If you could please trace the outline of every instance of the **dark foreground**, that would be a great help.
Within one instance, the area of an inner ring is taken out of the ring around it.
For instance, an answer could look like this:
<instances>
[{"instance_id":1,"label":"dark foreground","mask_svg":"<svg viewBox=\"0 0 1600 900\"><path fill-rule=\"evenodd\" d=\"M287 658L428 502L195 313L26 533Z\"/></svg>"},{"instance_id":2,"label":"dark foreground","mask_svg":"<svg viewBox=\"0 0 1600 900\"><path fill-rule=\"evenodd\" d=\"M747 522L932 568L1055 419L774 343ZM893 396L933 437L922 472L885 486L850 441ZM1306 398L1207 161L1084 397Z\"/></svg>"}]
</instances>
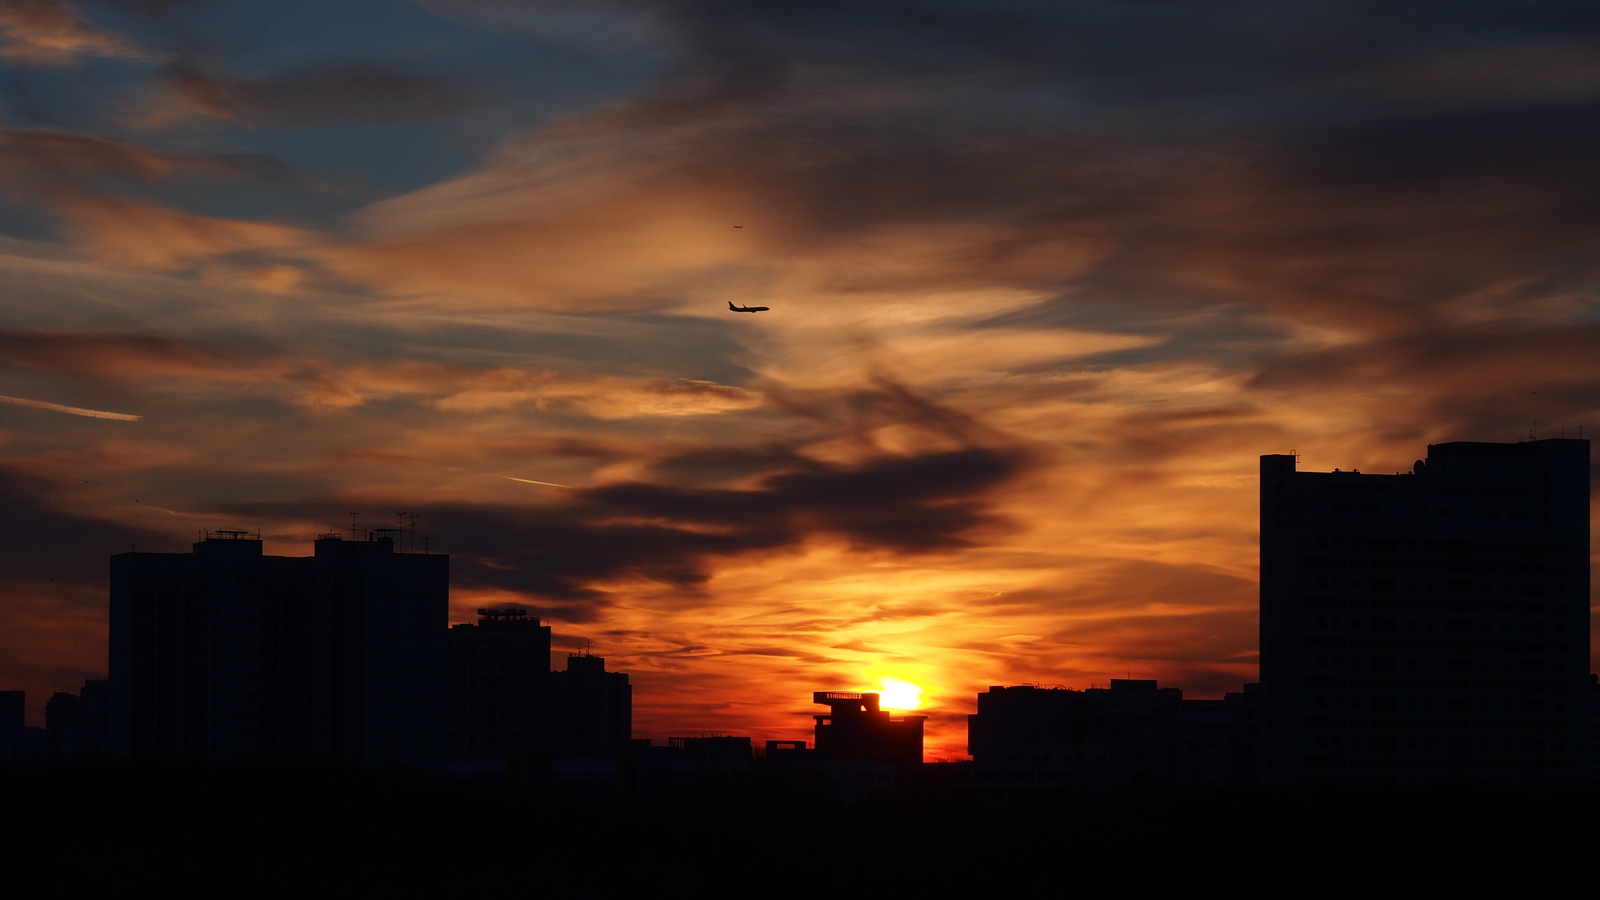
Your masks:
<instances>
[{"instance_id":1,"label":"dark foreground","mask_svg":"<svg viewBox=\"0 0 1600 900\"><path fill-rule=\"evenodd\" d=\"M775 796L700 795L644 806L591 804L420 780L302 772L133 770L101 767L0 774L4 879L39 896L154 894L165 896L522 897L927 896L1127 896L1158 890L1216 890L1273 895L1503 889L1522 896L1564 883L1586 890L1595 843L1595 792L1530 793L1325 791L1060 797L1026 809L966 808L899 800L844 809Z\"/></svg>"}]
</instances>

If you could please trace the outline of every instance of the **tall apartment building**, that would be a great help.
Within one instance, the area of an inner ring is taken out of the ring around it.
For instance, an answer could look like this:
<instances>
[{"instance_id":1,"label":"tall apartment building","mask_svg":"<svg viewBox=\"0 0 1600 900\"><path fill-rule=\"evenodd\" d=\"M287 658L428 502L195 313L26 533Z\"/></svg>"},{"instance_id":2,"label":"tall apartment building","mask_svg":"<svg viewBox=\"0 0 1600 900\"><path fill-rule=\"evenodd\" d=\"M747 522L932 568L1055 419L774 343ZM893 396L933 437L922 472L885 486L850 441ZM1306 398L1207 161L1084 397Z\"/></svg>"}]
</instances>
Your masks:
<instances>
[{"instance_id":1,"label":"tall apartment building","mask_svg":"<svg viewBox=\"0 0 1600 900\"><path fill-rule=\"evenodd\" d=\"M0 744L13 744L21 741L25 732L25 692L20 690L0 690Z\"/></svg>"},{"instance_id":2,"label":"tall apartment building","mask_svg":"<svg viewBox=\"0 0 1600 900\"><path fill-rule=\"evenodd\" d=\"M632 693L628 674L606 671L604 657L572 654L568 656L566 670L550 673L550 732L553 757L561 759L590 759L613 758L630 742L631 734Z\"/></svg>"},{"instance_id":3,"label":"tall apartment building","mask_svg":"<svg viewBox=\"0 0 1600 900\"><path fill-rule=\"evenodd\" d=\"M480 609L478 623L452 625L449 635L449 761L453 774L496 774L515 758L530 759L550 753L549 697L551 629L519 609Z\"/></svg>"},{"instance_id":4,"label":"tall apartment building","mask_svg":"<svg viewBox=\"0 0 1600 900\"><path fill-rule=\"evenodd\" d=\"M1266 779L1270 784L1311 781L1423 783L1458 780L1502 784L1578 782L1583 774L1589 654L1589 442L1555 439L1511 444L1457 442L1430 446L1408 475L1297 472L1293 455L1262 456L1260 626Z\"/></svg>"},{"instance_id":5,"label":"tall apartment building","mask_svg":"<svg viewBox=\"0 0 1600 900\"><path fill-rule=\"evenodd\" d=\"M993 686L977 695L977 713L969 716L969 748L979 780L1013 782L1006 789L1120 789L1177 786L1218 788L1254 783L1257 684L1218 700L1184 699L1180 689L1159 687L1155 680L1111 679L1109 687L1084 690L1029 685Z\"/></svg>"},{"instance_id":6,"label":"tall apartment building","mask_svg":"<svg viewBox=\"0 0 1600 900\"><path fill-rule=\"evenodd\" d=\"M332 762L370 767L444 771L446 751L446 643L448 623L448 556L398 552L388 536L346 541L333 534L317 539L313 557L265 556L261 541L242 532L214 532L193 546L193 553L125 553L111 558L110 675L109 723L111 751L120 756L229 763L271 760Z\"/></svg>"}]
</instances>

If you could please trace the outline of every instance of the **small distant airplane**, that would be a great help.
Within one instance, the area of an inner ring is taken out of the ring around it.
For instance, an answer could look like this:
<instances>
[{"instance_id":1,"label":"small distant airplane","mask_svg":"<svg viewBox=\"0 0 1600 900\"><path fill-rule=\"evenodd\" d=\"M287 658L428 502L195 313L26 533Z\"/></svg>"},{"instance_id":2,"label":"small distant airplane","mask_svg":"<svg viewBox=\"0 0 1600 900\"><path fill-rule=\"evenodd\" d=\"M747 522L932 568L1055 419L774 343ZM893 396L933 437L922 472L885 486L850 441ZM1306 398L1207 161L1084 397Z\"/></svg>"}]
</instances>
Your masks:
<instances>
[{"instance_id":1,"label":"small distant airplane","mask_svg":"<svg viewBox=\"0 0 1600 900\"><path fill-rule=\"evenodd\" d=\"M737 312L744 312L753 313L765 311L769 311L771 307L761 306L754 307L742 306L736 306L729 300L729 310Z\"/></svg>"},{"instance_id":2,"label":"small distant airplane","mask_svg":"<svg viewBox=\"0 0 1600 900\"><path fill-rule=\"evenodd\" d=\"M737 229L741 229L745 226L741 225L734 225L733 228Z\"/></svg>"}]
</instances>

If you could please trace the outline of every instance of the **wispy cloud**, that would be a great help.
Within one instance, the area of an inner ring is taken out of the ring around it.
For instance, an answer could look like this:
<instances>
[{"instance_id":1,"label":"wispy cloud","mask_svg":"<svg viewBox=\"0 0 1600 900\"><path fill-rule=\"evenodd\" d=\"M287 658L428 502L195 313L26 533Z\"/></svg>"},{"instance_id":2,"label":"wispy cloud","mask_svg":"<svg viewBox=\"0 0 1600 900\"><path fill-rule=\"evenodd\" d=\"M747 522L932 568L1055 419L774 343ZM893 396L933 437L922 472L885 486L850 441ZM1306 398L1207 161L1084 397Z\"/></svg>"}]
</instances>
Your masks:
<instances>
[{"instance_id":1,"label":"wispy cloud","mask_svg":"<svg viewBox=\"0 0 1600 900\"><path fill-rule=\"evenodd\" d=\"M90 27L64 0L5 0L0 5L0 30L4 30L4 42L0 44L0 58L15 63L42 65L68 65L87 57L104 57L125 59L148 63L157 62L160 57L124 37Z\"/></svg>"},{"instance_id":2,"label":"wispy cloud","mask_svg":"<svg viewBox=\"0 0 1600 900\"><path fill-rule=\"evenodd\" d=\"M64 413L83 417L124 421L139 421L142 417L138 415L120 413L76 407L36 400L6 396L0 396L0 403Z\"/></svg>"}]
</instances>

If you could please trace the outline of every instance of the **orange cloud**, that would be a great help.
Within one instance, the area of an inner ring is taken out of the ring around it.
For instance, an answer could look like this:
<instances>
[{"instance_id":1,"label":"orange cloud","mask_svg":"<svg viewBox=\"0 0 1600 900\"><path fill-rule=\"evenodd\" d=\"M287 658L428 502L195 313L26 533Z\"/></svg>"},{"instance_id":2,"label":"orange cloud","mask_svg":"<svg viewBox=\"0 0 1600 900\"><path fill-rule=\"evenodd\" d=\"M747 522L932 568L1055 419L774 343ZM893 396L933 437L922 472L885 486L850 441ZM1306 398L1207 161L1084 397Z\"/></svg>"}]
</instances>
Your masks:
<instances>
[{"instance_id":1,"label":"orange cloud","mask_svg":"<svg viewBox=\"0 0 1600 900\"><path fill-rule=\"evenodd\" d=\"M158 57L120 36L94 29L85 23L68 4L59 0L5 0L0 6L0 27L5 33L4 43L0 45L0 57L15 63L39 65L69 65L85 57L104 57L125 59L147 63L156 61Z\"/></svg>"}]
</instances>

